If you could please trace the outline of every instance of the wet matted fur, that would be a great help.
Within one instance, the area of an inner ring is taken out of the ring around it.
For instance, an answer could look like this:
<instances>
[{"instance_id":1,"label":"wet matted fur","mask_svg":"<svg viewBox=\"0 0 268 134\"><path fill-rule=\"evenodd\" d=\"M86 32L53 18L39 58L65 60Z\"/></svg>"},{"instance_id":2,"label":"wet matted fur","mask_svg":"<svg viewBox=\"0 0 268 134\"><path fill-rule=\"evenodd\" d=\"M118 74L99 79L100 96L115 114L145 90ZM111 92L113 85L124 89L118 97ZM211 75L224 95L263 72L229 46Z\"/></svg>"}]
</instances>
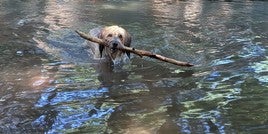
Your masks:
<instances>
[{"instance_id":1,"label":"wet matted fur","mask_svg":"<svg viewBox=\"0 0 268 134\"><path fill-rule=\"evenodd\" d=\"M126 54L129 58L130 57L130 53L118 50L119 47L125 46L130 47L131 43L131 35L123 28L115 25L113 26L109 26L102 28L95 28L93 29L88 33L92 36L97 37L104 40L108 43L109 47L105 47L101 45L88 41L87 42L87 43L90 47L90 52L95 60L102 59L109 60L107 61L111 61L114 63L123 60Z\"/></svg>"}]
</instances>

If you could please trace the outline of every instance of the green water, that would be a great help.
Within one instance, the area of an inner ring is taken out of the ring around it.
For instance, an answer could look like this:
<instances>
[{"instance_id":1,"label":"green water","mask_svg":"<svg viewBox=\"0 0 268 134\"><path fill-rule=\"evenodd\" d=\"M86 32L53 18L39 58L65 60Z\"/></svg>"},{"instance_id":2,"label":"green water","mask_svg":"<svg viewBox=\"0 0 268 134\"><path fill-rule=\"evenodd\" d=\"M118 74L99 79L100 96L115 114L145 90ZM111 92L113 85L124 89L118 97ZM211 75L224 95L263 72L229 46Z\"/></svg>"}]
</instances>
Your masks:
<instances>
[{"instance_id":1,"label":"green water","mask_svg":"<svg viewBox=\"0 0 268 134\"><path fill-rule=\"evenodd\" d=\"M167 134L172 133L268 133L268 125L268 65L267 47L268 39L268 5L267 1L233 0L229 1L219 0L214 1L206 0L174 0L166 1L152 0L148 1L120 0L103 1L69 0L39 0L35 1L21 0L1 0L0 5L0 93L0 133L116 133L142 133L146 134L157 133ZM73 30L80 30L86 32L93 28L108 25L119 25L125 28L133 37L132 47L150 51L183 61L189 61L197 66L189 68L179 67L148 58L142 58L132 55L130 62L120 67L113 67L109 65L91 60L83 40Z\"/></svg>"}]
</instances>

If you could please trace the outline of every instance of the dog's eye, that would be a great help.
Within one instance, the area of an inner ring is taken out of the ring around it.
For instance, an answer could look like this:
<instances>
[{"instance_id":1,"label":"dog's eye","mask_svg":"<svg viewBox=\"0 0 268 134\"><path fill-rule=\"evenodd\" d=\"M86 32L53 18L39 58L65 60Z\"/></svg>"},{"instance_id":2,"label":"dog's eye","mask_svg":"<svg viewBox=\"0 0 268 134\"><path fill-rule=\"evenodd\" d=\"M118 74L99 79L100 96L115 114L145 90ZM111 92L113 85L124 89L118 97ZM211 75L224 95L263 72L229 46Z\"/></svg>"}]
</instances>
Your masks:
<instances>
[{"instance_id":1,"label":"dog's eye","mask_svg":"<svg viewBox=\"0 0 268 134\"><path fill-rule=\"evenodd\" d=\"M123 38L123 37L120 33L118 37L121 39Z\"/></svg>"},{"instance_id":2,"label":"dog's eye","mask_svg":"<svg viewBox=\"0 0 268 134\"><path fill-rule=\"evenodd\" d=\"M112 34L108 34L107 37L112 37Z\"/></svg>"}]
</instances>

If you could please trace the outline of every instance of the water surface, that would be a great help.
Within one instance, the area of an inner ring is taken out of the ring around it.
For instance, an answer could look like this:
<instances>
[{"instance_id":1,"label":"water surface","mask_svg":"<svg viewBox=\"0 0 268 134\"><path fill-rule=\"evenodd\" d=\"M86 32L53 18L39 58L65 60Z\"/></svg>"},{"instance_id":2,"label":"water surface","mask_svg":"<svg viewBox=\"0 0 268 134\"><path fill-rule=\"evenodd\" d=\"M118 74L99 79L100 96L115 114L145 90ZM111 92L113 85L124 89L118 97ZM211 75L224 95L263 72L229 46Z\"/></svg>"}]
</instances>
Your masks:
<instances>
[{"instance_id":1,"label":"water surface","mask_svg":"<svg viewBox=\"0 0 268 134\"><path fill-rule=\"evenodd\" d=\"M41 1L3 0L0 3L0 52L0 133L142 133L263 133L268 132L268 89L268 58L267 54L268 30L268 3L264 1L221 0L217 1L202 0L166 1L152 0L148 1L120 0L105 1L67 0L45 0ZM93 28L106 25L120 25L129 31L133 38L132 46L141 49L147 50L183 61L189 61L197 66L189 68L179 67L147 58L142 58L132 55L129 63L119 67L114 67L106 64L91 61L83 41L73 30L80 30L86 32Z\"/></svg>"}]
</instances>

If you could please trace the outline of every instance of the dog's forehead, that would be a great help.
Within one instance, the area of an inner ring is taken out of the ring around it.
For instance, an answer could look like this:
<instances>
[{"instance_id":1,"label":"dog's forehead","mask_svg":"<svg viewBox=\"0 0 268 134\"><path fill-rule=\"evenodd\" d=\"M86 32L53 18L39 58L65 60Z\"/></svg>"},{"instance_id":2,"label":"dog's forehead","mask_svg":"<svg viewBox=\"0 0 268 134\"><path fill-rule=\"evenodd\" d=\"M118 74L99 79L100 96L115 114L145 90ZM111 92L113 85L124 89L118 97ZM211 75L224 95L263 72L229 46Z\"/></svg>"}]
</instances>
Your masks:
<instances>
[{"instance_id":1,"label":"dog's forehead","mask_svg":"<svg viewBox=\"0 0 268 134\"><path fill-rule=\"evenodd\" d=\"M115 26L108 26L110 27L106 27L102 30L106 33L109 34L117 35L120 34L124 34L125 33L125 29L121 28L123 27Z\"/></svg>"}]
</instances>

